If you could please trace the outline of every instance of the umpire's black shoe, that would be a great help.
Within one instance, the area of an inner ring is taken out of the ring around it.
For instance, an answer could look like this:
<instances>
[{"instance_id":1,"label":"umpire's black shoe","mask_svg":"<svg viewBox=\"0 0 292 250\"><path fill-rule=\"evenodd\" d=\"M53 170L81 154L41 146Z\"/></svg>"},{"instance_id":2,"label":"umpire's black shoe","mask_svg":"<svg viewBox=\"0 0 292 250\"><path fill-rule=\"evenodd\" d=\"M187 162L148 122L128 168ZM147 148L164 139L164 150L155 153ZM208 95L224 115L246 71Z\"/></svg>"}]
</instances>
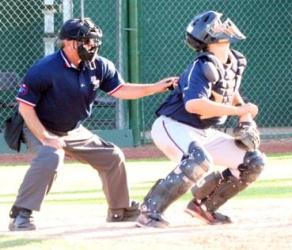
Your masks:
<instances>
[{"instance_id":1,"label":"umpire's black shoe","mask_svg":"<svg viewBox=\"0 0 292 250\"><path fill-rule=\"evenodd\" d=\"M140 204L132 200L131 206L127 207L128 208L114 209L108 209L108 212L106 221L109 222L121 222L132 221L136 221L137 218L140 212L139 205Z\"/></svg>"},{"instance_id":2,"label":"umpire's black shoe","mask_svg":"<svg viewBox=\"0 0 292 250\"><path fill-rule=\"evenodd\" d=\"M26 231L35 230L36 228L36 227L33 220L32 213L30 210L26 209L21 209L18 213L18 214L15 218L11 218L9 225L9 230L12 231Z\"/></svg>"},{"instance_id":3,"label":"umpire's black shoe","mask_svg":"<svg viewBox=\"0 0 292 250\"><path fill-rule=\"evenodd\" d=\"M169 222L168 222L164 219L162 215L157 213L141 212L137 219L136 224L137 227L150 228L165 228L169 227Z\"/></svg>"},{"instance_id":4,"label":"umpire's black shoe","mask_svg":"<svg viewBox=\"0 0 292 250\"><path fill-rule=\"evenodd\" d=\"M204 209L202 207L196 200L191 200L187 206L185 210L185 211L193 217L196 217L211 225L220 224L227 224L232 223L231 219L227 216L217 212L211 212Z\"/></svg>"}]
</instances>

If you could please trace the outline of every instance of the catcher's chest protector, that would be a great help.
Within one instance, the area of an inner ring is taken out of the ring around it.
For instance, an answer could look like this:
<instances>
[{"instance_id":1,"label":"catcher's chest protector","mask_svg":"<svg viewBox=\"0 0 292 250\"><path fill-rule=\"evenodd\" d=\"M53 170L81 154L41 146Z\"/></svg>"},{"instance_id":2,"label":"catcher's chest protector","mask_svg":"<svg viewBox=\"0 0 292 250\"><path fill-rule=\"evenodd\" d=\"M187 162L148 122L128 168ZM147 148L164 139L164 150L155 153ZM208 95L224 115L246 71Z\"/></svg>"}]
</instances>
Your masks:
<instances>
[{"instance_id":1,"label":"catcher's chest protector","mask_svg":"<svg viewBox=\"0 0 292 250\"><path fill-rule=\"evenodd\" d=\"M210 99L219 103L231 103L234 94L239 88L243 72L246 66L246 60L244 56L239 52L232 49L229 54L229 61L227 64L223 64L218 60L216 56L208 52L200 54L197 58L198 59L202 57L206 59L203 65L202 69L205 76L212 84L212 89Z\"/></svg>"}]
</instances>

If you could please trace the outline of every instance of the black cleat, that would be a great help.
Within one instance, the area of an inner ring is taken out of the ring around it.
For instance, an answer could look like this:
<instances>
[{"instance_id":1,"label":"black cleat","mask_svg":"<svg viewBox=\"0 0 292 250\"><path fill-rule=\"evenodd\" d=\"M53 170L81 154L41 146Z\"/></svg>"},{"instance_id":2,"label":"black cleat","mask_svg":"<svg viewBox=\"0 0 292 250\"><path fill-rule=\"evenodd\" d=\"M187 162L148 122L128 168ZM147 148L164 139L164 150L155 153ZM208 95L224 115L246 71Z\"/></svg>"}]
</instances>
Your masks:
<instances>
[{"instance_id":1,"label":"black cleat","mask_svg":"<svg viewBox=\"0 0 292 250\"><path fill-rule=\"evenodd\" d=\"M131 206L126 208L116 209L108 209L108 212L106 221L109 222L121 222L132 221L136 221L137 218L140 212L139 205L140 204L133 201L132 200Z\"/></svg>"},{"instance_id":2,"label":"black cleat","mask_svg":"<svg viewBox=\"0 0 292 250\"><path fill-rule=\"evenodd\" d=\"M18 214L15 218L11 218L9 225L9 230L12 231L27 231L36 230L36 227L33 220L32 213L31 211L26 209L21 209Z\"/></svg>"},{"instance_id":3,"label":"black cleat","mask_svg":"<svg viewBox=\"0 0 292 250\"><path fill-rule=\"evenodd\" d=\"M193 217L196 217L207 223L211 225L220 224L227 224L232 223L231 219L227 216L217 212L213 212L207 211L208 210L202 208L202 204L201 206L197 201L193 200L191 201L190 201L185 210L185 211Z\"/></svg>"}]
</instances>

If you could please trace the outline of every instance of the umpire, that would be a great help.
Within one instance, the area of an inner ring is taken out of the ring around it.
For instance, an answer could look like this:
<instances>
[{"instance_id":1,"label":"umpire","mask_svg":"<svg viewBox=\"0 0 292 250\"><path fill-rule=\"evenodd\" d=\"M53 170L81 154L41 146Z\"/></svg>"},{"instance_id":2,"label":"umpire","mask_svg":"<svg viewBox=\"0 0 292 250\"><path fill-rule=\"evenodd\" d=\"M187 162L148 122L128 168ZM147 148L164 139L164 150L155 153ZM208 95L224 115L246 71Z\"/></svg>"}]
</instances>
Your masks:
<instances>
[{"instance_id":1,"label":"umpire","mask_svg":"<svg viewBox=\"0 0 292 250\"><path fill-rule=\"evenodd\" d=\"M176 77L166 78L154 84L126 84L112 62L105 58L97 55L102 42L102 30L98 27L88 18L82 19L70 19L62 26L59 35L61 49L55 53L41 59L30 68L25 76L18 92L17 99L19 106L19 112L23 118L25 123L23 130L24 139L29 150L36 154L20 186L16 200L11 208L9 230L14 231L36 229L32 215L32 211L39 211L45 196L49 191L59 168L63 165L64 156L68 155L81 162L91 165L98 173L102 181L103 189L108 205L107 222L114 222L134 220L139 212L138 205L134 203L130 205L124 156L122 152L117 146L98 137L82 126L82 122L90 116L93 103L99 90L105 91L108 95L121 99L134 99L166 91L178 82Z\"/></svg>"}]
</instances>

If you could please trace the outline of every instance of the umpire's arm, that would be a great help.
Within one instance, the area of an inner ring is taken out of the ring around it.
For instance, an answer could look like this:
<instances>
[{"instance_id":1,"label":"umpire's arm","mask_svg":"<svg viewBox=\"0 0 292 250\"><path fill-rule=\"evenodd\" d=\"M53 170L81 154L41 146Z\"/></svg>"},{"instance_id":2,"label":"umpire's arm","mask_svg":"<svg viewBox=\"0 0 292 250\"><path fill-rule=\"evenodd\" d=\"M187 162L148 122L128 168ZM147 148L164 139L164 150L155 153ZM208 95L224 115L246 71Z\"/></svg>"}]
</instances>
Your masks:
<instances>
[{"instance_id":1,"label":"umpire's arm","mask_svg":"<svg viewBox=\"0 0 292 250\"><path fill-rule=\"evenodd\" d=\"M34 107L22 102L19 102L19 112L23 118L27 127L36 137L43 145L45 145L53 147L57 149L61 148L64 146L64 142L59 137L51 135L42 124L37 115Z\"/></svg>"},{"instance_id":2,"label":"umpire's arm","mask_svg":"<svg viewBox=\"0 0 292 250\"><path fill-rule=\"evenodd\" d=\"M157 82L153 84L144 84L126 83L117 91L112 94L112 96L113 96L120 99L137 99L146 96L152 95L156 93L161 93L166 91L170 88L172 87L176 87L178 81L178 77L169 77Z\"/></svg>"}]
</instances>

